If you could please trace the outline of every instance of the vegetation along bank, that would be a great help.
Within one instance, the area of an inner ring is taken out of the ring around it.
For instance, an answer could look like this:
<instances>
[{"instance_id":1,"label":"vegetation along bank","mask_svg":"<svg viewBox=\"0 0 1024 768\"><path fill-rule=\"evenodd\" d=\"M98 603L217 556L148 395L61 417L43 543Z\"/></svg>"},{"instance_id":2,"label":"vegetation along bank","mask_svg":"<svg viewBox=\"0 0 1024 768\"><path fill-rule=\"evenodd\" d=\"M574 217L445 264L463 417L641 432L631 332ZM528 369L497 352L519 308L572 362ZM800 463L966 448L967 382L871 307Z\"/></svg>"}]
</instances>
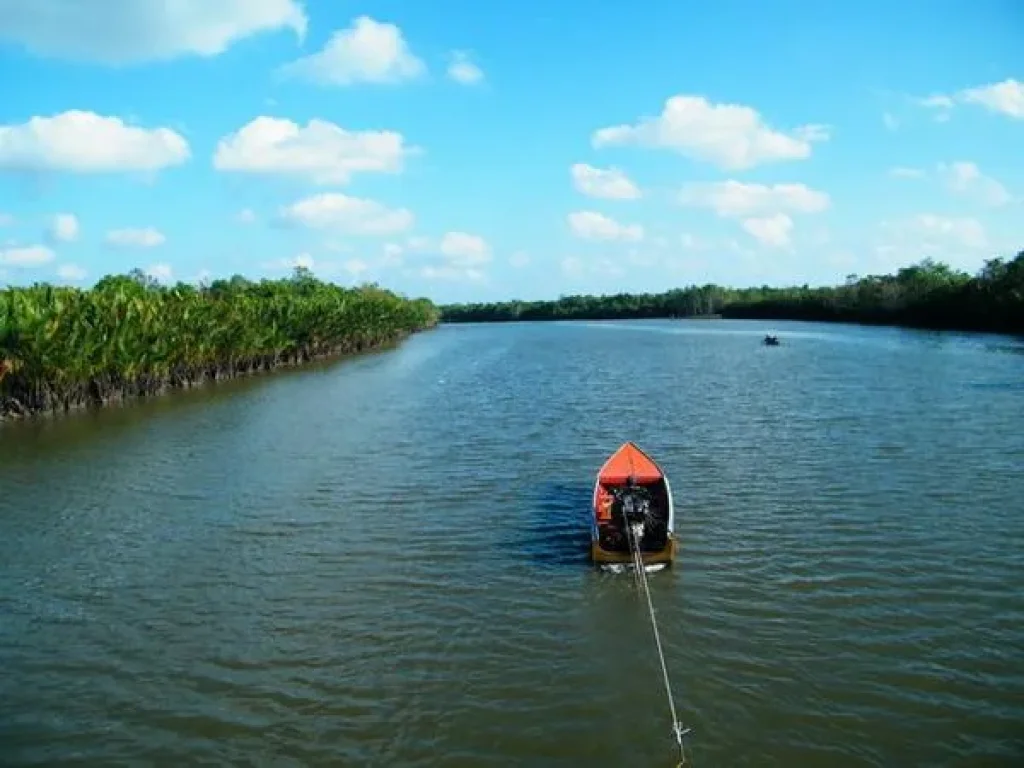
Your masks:
<instances>
[{"instance_id":1,"label":"vegetation along bank","mask_svg":"<svg viewBox=\"0 0 1024 768\"><path fill-rule=\"evenodd\" d=\"M485 322L496 321L654 318L706 316L713 313L725 318L855 322L869 324L887 324L939 329L1024 333L1024 250L1011 260L991 259L976 276L927 260L899 270L896 274L862 277L850 276L844 285L829 287L809 287L732 289L713 285L695 286L658 293L593 296L566 296L553 301L521 301L449 305L441 308L443 322Z\"/></svg>"},{"instance_id":2,"label":"vegetation along bank","mask_svg":"<svg viewBox=\"0 0 1024 768\"><path fill-rule=\"evenodd\" d=\"M190 387L209 380L222 379L385 346L438 323L439 311L428 299L411 300L372 285L349 289L320 281L300 267L290 279L251 282L239 276L200 287L182 283L165 288L137 270L127 276L106 276L90 290L44 285L0 290L0 419L66 410Z\"/></svg>"}]
</instances>

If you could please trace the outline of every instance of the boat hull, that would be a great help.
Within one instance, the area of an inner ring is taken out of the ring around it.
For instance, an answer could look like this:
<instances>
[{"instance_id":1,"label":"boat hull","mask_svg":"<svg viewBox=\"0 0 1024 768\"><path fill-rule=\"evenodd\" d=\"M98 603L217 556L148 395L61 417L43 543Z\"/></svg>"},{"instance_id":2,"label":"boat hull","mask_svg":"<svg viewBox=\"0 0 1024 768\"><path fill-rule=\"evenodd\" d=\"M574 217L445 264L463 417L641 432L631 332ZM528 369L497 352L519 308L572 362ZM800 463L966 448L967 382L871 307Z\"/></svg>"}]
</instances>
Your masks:
<instances>
[{"instance_id":1,"label":"boat hull","mask_svg":"<svg viewBox=\"0 0 1024 768\"><path fill-rule=\"evenodd\" d=\"M634 557L628 552L606 550L601 545L596 536L591 541L591 558L593 562L600 565L613 564L631 565ZM677 555L678 545L674 534L669 534L668 542L665 547L652 551L644 551L641 554L644 565L671 564Z\"/></svg>"},{"instance_id":2,"label":"boat hull","mask_svg":"<svg viewBox=\"0 0 1024 768\"><path fill-rule=\"evenodd\" d=\"M591 561L604 569L619 570L633 566L633 554L629 547L622 516L613 511L615 494L632 482L643 489L650 501L650 516L645 522L645 532L639 547L641 558L646 570L655 570L671 565L677 556L678 544L674 531L674 503L669 482L663 471L651 458L632 442L627 442L611 455L598 473L594 487L592 503L592 526Z\"/></svg>"}]
</instances>

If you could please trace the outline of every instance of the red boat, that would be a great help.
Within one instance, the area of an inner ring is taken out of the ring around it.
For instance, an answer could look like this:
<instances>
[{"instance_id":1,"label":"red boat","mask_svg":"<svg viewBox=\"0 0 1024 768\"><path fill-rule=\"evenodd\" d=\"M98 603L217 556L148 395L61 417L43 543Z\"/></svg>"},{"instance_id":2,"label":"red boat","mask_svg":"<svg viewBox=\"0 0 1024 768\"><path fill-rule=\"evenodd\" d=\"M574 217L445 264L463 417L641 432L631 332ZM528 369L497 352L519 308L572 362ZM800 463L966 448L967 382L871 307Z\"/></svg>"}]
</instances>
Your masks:
<instances>
[{"instance_id":1,"label":"red boat","mask_svg":"<svg viewBox=\"0 0 1024 768\"><path fill-rule=\"evenodd\" d=\"M659 570L674 561L677 545L674 533L674 505L669 481L657 463L632 442L627 442L609 457L598 473L593 493L592 560L598 565L618 570L634 564L638 552L646 570Z\"/></svg>"}]
</instances>

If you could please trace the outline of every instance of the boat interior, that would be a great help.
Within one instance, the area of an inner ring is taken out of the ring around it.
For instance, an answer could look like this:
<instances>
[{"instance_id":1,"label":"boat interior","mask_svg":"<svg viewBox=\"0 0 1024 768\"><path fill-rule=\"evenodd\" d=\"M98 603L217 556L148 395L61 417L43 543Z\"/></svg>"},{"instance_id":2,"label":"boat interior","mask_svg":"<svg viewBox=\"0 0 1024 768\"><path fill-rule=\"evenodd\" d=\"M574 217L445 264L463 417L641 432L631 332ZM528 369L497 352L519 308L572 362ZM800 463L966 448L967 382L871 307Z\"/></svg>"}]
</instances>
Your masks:
<instances>
[{"instance_id":1,"label":"boat interior","mask_svg":"<svg viewBox=\"0 0 1024 768\"><path fill-rule=\"evenodd\" d=\"M597 496L597 522L600 547L605 551L629 553L629 544L623 518L622 504L615 496L614 490L623 488L624 484L611 484L601 483ZM652 482L638 482L637 487L650 501L644 523L644 533L640 543L640 550L644 552L661 551L668 545L669 497L665 482L660 479Z\"/></svg>"}]
</instances>

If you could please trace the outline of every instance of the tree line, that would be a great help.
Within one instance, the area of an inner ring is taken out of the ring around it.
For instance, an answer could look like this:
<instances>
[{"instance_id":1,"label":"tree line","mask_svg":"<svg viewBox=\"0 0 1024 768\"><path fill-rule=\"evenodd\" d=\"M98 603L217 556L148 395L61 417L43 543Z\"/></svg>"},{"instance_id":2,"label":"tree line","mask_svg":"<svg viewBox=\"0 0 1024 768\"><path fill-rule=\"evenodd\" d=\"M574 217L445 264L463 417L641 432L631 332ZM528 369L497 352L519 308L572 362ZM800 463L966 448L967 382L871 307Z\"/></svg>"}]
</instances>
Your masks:
<instances>
[{"instance_id":1,"label":"tree line","mask_svg":"<svg viewBox=\"0 0 1024 768\"><path fill-rule=\"evenodd\" d=\"M515 301L445 305L441 307L442 323L544 320L667 318L711 316L741 319L783 319L901 325L930 328L1024 333L1024 250L1011 260L996 258L989 260L975 276L928 259L888 275L849 276L842 286L731 289L711 284L674 289L661 293L564 296L552 301Z\"/></svg>"},{"instance_id":2,"label":"tree line","mask_svg":"<svg viewBox=\"0 0 1024 768\"><path fill-rule=\"evenodd\" d=\"M395 343L407 334L431 327L439 321L439 311L429 299L408 299L372 284L348 289L318 280L307 270L299 267L290 278L254 282L238 276L199 287L183 283L166 288L137 270L127 275L107 276L88 290L44 284L0 290L0 418L68 409L193 386L204 381L237 376L335 355L353 353Z\"/></svg>"}]
</instances>

